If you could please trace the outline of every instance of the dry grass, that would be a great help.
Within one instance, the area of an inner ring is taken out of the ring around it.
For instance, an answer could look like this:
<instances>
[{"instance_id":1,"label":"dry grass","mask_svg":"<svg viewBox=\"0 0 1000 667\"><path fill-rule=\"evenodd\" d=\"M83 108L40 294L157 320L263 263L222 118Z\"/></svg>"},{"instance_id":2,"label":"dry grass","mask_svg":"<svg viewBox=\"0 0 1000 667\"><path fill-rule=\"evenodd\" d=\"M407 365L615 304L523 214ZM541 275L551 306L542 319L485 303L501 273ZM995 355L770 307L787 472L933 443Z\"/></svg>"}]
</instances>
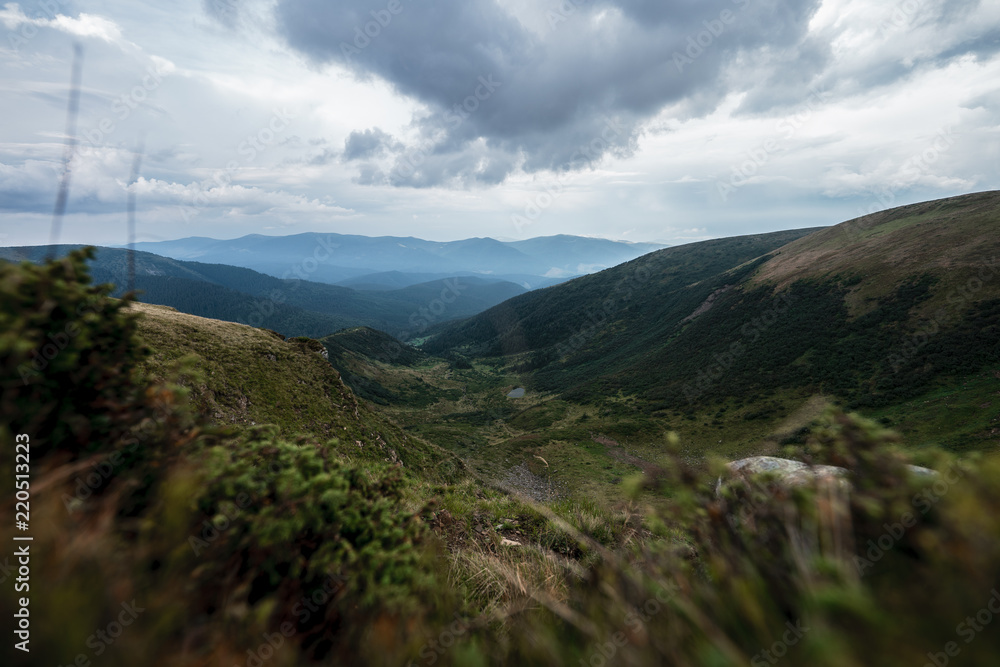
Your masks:
<instances>
[{"instance_id":1,"label":"dry grass","mask_svg":"<svg viewBox=\"0 0 1000 667\"><path fill-rule=\"evenodd\" d=\"M860 272L866 278L847 299L853 315L861 314L874 303L873 298L888 294L904 280L922 271L941 276L945 285L962 283L977 271L981 263L1000 256L1000 192L985 192L901 207L859 218L817 232L784 246L753 277L749 284L771 284L782 290L797 280L826 278L835 275L856 275ZM938 290L942 296L928 301L927 308L938 307L947 290ZM990 292L1000 291L1000 280L996 280Z\"/></svg>"}]
</instances>

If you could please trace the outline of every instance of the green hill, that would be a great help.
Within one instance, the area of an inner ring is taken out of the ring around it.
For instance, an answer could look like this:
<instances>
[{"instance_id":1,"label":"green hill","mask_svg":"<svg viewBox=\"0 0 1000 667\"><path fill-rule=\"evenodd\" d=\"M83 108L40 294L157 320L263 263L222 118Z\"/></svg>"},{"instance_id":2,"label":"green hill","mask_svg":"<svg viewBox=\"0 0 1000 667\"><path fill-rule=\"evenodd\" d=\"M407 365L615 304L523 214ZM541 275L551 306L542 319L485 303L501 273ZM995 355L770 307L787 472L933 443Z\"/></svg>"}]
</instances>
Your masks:
<instances>
[{"instance_id":1,"label":"green hill","mask_svg":"<svg viewBox=\"0 0 1000 667\"><path fill-rule=\"evenodd\" d=\"M442 359L399 345L378 331L356 327L320 342L108 297L106 288L89 285L83 252L41 266L0 264L0 432L16 455L0 458L0 472L19 483L0 496L2 540L22 540L19 578L35 583L20 596L0 595L0 614L18 619L25 652L9 641L0 650L4 665L83 664L99 656L108 665L350 664L531 665L734 665L777 663L826 666L943 664L959 645L967 664L991 664L1000 634L970 630L993 606L1000 550L1000 470L997 457L904 450L896 434L837 410L804 415L803 445L787 452L807 464L837 465L843 476L794 481L767 475L719 482L728 469L683 433L644 432L642 424L674 425L625 392L588 404L536 390L509 392L526 355ZM708 318L742 312L730 295L776 288L753 282L767 258L724 268L702 281L730 280L679 319L677 341ZM398 392L385 410L356 399L324 357L374 367L388 379L427 385L423 396ZM906 275L881 292L880 307L844 320L856 323L886 307L903 323L914 294L939 297ZM966 378L965 392L993 415L996 386ZM793 280L787 290L836 285L847 295L861 280ZM724 400L718 414L750 423ZM780 317L760 317L757 330L775 328ZM934 469L914 475L913 459Z\"/></svg>"},{"instance_id":2,"label":"green hill","mask_svg":"<svg viewBox=\"0 0 1000 667\"><path fill-rule=\"evenodd\" d=\"M838 396L857 406L886 405L910 398L949 378L974 373L997 364L1000 314L1000 193L983 193L895 209L826 229L694 244L660 251L613 269L513 299L467 321L448 327L423 347L433 353L456 350L475 357L503 356L525 374L525 382L574 400L593 401L623 393L636 396L651 410L684 410L725 399L750 400L788 388Z\"/></svg>"},{"instance_id":3,"label":"green hill","mask_svg":"<svg viewBox=\"0 0 1000 667\"><path fill-rule=\"evenodd\" d=\"M664 318L673 320L671 312L690 314L677 300L702 302L713 290L714 280L722 273L741 266L815 230L805 229L715 240L664 249L601 272L513 298L477 316L437 333L423 348L432 353L459 350L479 356L520 354L525 352L540 353L543 360L556 354L559 350L581 347L573 338L581 333L589 349L602 348L602 331L628 328L630 333L661 328ZM590 325L599 322L600 331Z\"/></svg>"},{"instance_id":4,"label":"green hill","mask_svg":"<svg viewBox=\"0 0 1000 667\"><path fill-rule=\"evenodd\" d=\"M387 334L367 327L359 327L340 331L319 340L327 350L330 364L340 372L344 382L359 396L382 406L404 402L433 402L434 398L419 383L406 381L407 369L424 360L428 355ZM385 374L380 369L385 365L390 365L400 372Z\"/></svg>"},{"instance_id":5,"label":"green hill","mask_svg":"<svg viewBox=\"0 0 1000 667\"><path fill-rule=\"evenodd\" d=\"M401 463L426 475L453 474L463 467L452 454L417 438L412 438L354 396L341 380L340 374L327 362L324 346L315 340L306 338L287 339L268 331L234 323L192 316L164 307L136 303L130 308L140 313L139 334L153 352L143 366L148 376L155 380L163 379L171 368L182 362L196 369L198 381L191 388L193 401L198 410L218 423L244 426L275 424L285 433L308 433L325 438L335 437L349 446L352 454Z\"/></svg>"}]
</instances>

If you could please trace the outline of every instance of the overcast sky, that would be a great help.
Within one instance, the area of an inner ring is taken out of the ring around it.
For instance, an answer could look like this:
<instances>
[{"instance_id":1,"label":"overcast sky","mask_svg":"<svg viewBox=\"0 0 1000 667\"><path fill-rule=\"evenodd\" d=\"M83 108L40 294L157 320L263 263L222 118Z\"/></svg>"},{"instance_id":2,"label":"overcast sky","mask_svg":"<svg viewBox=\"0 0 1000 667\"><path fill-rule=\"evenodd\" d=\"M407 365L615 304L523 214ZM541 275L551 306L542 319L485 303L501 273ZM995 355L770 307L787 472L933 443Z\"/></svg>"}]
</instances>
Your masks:
<instances>
[{"instance_id":1,"label":"overcast sky","mask_svg":"<svg viewBox=\"0 0 1000 667\"><path fill-rule=\"evenodd\" d=\"M74 42L83 48L78 150L71 163L71 185L61 242L125 243L127 187L136 190L138 240L322 231L448 240L478 236L513 239L564 233L673 244L722 236L837 223L880 208L997 187L1000 171L1000 3L996 0L563 0L163 0L159 2L49 0L0 4L0 245L46 244L62 163ZM129 186L133 152L144 145L140 178Z\"/></svg>"}]
</instances>

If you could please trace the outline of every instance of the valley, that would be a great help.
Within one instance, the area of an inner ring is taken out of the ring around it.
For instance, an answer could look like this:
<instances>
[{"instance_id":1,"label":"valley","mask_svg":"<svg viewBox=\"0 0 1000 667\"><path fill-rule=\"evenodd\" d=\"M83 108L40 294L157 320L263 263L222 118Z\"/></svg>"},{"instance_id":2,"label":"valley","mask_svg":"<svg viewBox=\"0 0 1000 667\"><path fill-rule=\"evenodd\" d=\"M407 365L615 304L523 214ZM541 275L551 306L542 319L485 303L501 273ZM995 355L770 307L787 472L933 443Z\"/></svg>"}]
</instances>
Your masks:
<instances>
[{"instance_id":1,"label":"valley","mask_svg":"<svg viewBox=\"0 0 1000 667\"><path fill-rule=\"evenodd\" d=\"M742 664L793 613L825 625L845 648L823 664L839 667L856 651L898 665L899 636L920 637L904 657L918 658L943 637L947 619L992 580L1000 550L995 493L1000 475L1000 193L981 193L899 208L840 225L713 240L658 250L608 269L553 285L478 304L471 314L400 332L389 305L401 289L438 299L440 284L358 290L319 283L289 283L251 270L136 254L143 275L175 283L182 307L196 311L195 295L229 294L206 311L222 316L273 289L289 293L286 324L311 320L322 334L302 336L118 297L127 257L122 250L73 250L55 261L0 265L7 326L1 432L13 423L40 436L39 549L75 566L53 574L53 591L72 586L89 600L103 600L110 581L143 594L160 625L135 632L147 663L175 653L179 636L215 663L240 661L247 639L290 622L289 664L319 664L336 656L353 664L399 664L433 655L445 664L573 664L602 647L605 637L653 599L663 606L645 618L649 638L627 649L632 664ZM772 475L736 480L726 463L759 455L834 466L851 479L849 496L837 496L821 479L793 489ZM80 641L113 602L62 612L57 593L37 597L53 624L40 632L52 657ZM858 545L883 544L886 525L920 498L925 508L913 527L875 555ZM459 618L468 635L450 652L428 654L426 641ZM294 619L295 601L324 589L323 621ZM77 471L115 461L92 487ZM722 662L701 660L724 636L731 646ZM893 618L893 631L864 624L874 613ZM39 371L37 354L49 341L61 345ZM912 600L927 593L938 616ZM932 469L918 477L910 463Z\"/></svg>"},{"instance_id":2,"label":"valley","mask_svg":"<svg viewBox=\"0 0 1000 667\"><path fill-rule=\"evenodd\" d=\"M517 297L464 322L437 329L418 349L404 346L375 332L347 331L321 339L348 385L407 429L454 452L487 477L500 482L517 466L545 479L564 496L621 501L623 480L668 463L663 444L669 433L679 434L687 458L704 464L713 456L729 460L758 455L779 455L786 447L800 445L828 407L855 410L898 432L910 452L941 447L955 452L1000 451L1000 236L1000 197L987 193L898 209L829 229L720 240L660 251L604 272ZM524 398L507 398L510 388L527 387Z\"/></svg>"},{"instance_id":3,"label":"valley","mask_svg":"<svg viewBox=\"0 0 1000 667\"><path fill-rule=\"evenodd\" d=\"M393 272L356 278L354 288L275 278L246 269L137 254L137 285L146 296L192 314L256 324L288 337L306 335L318 339L348 388L378 416L464 462L486 481L550 498L595 499L610 507L623 501L628 480L670 464L664 445L670 433L679 435L685 459L704 467L713 456L729 460L758 455L775 455L801 444L829 408L855 410L900 433L908 450L996 451L1000 442L1000 387L996 385L1000 312L1000 245L995 234L1000 195L984 193L895 209L834 226L730 238L661 249L597 273L528 292L511 283L466 276L401 287L407 275ZM93 266L94 280L122 285L127 275L124 250L101 249ZM317 423L292 420L285 413L245 413L236 421L269 422L314 431ZM168 247L185 255L237 245L191 239ZM260 370L225 392L229 399L264 380ZM44 249L5 249L7 255L39 260ZM448 306L431 313L427 306L452 286ZM222 377L247 364L235 360L212 371ZM261 396L259 401L273 411L286 402ZM168 357L181 358L183 349L170 345ZM522 397L507 397L514 387L526 388ZM254 321L264 303L271 314Z\"/></svg>"},{"instance_id":4,"label":"valley","mask_svg":"<svg viewBox=\"0 0 1000 667\"><path fill-rule=\"evenodd\" d=\"M1000 2L557 0L293 0L144 3L4 0L0 142L0 481L0 667L988 667L1000 653Z\"/></svg>"}]
</instances>

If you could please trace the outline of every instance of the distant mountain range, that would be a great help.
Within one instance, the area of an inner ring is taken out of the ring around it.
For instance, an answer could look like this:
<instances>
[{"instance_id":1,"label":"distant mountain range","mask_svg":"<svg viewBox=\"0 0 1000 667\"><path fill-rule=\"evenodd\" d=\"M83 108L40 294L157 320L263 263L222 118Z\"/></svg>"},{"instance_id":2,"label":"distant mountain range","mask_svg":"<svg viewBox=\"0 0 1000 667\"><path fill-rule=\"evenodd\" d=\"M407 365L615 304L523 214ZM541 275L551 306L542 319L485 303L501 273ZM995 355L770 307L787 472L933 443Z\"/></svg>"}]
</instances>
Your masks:
<instances>
[{"instance_id":1,"label":"distant mountain range","mask_svg":"<svg viewBox=\"0 0 1000 667\"><path fill-rule=\"evenodd\" d=\"M439 279L394 289L362 290L293 278L284 280L242 267L175 260L146 252L135 252L135 286L142 302L173 307L184 313L271 329L284 335L321 337L347 327L370 326L404 339L417 338L430 326L450 320L468 317L526 291L523 286L489 277L463 276ZM128 283L128 251L120 248L99 248L90 268L94 282L116 284L115 296L124 293ZM0 247L0 260L40 262L50 254L59 258L80 245Z\"/></svg>"},{"instance_id":2,"label":"distant mountain range","mask_svg":"<svg viewBox=\"0 0 1000 667\"><path fill-rule=\"evenodd\" d=\"M435 242L412 237L373 237L340 234L304 233L290 236L250 235L230 240L192 237L171 241L137 243L136 249L175 259L245 267L279 278L294 277L333 284L359 285L364 289L397 288L458 275L476 275L510 281L529 289L544 287L568 278L591 273L620 264L664 247L660 244L627 242L565 235L535 238L521 241L503 242L490 238L473 238L449 242Z\"/></svg>"}]
</instances>

